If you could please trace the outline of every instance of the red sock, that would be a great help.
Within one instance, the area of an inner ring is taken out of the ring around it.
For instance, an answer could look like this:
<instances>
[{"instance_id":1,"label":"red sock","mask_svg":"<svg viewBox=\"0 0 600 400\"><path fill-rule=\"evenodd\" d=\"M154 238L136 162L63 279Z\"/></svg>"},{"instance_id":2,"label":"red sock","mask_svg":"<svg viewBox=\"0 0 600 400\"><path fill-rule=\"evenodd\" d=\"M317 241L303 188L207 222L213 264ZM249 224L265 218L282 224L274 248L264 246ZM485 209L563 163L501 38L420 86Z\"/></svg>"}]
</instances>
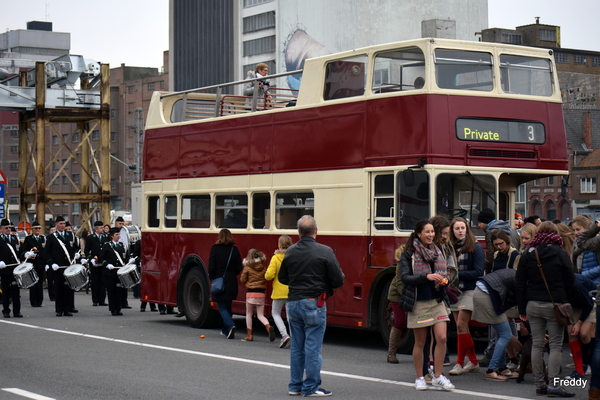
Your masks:
<instances>
[{"instance_id":1,"label":"red sock","mask_svg":"<svg viewBox=\"0 0 600 400\"><path fill-rule=\"evenodd\" d=\"M583 370L583 356L580 341L577 339L573 341L569 341L570 350L574 361L575 367L578 373L583 376L585 373Z\"/></svg>"},{"instance_id":2,"label":"red sock","mask_svg":"<svg viewBox=\"0 0 600 400\"><path fill-rule=\"evenodd\" d=\"M458 334L457 337L457 359L456 363L462 366L464 366L464 361L466 349L468 346L468 341L467 336L471 336L468 334Z\"/></svg>"},{"instance_id":3,"label":"red sock","mask_svg":"<svg viewBox=\"0 0 600 400\"><path fill-rule=\"evenodd\" d=\"M464 335L468 336L467 337L467 344L466 352L470 362L475 365L478 365L478 360L477 355L475 349L474 342L470 333Z\"/></svg>"}]
</instances>

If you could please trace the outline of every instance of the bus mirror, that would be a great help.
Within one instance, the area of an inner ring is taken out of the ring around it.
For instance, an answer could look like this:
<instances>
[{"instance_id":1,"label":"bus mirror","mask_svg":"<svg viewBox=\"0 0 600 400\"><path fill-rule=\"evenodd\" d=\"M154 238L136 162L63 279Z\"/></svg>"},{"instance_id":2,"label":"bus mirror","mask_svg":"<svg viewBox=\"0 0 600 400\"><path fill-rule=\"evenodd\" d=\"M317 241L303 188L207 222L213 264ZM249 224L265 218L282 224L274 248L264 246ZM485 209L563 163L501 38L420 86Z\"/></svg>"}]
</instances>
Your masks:
<instances>
[{"instance_id":1,"label":"bus mirror","mask_svg":"<svg viewBox=\"0 0 600 400\"><path fill-rule=\"evenodd\" d=\"M407 169L402 172L403 176L404 184L407 188L408 187L414 186L415 182L414 173L412 169Z\"/></svg>"}]
</instances>

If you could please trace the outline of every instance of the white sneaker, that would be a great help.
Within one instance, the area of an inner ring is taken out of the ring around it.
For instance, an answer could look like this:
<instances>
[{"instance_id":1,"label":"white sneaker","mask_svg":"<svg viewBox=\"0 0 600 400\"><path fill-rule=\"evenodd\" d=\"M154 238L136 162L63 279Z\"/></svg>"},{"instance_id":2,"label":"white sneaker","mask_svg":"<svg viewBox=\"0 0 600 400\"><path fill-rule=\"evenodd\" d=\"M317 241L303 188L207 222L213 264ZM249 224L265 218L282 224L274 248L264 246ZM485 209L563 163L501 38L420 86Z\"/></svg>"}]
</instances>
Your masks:
<instances>
[{"instance_id":1,"label":"white sneaker","mask_svg":"<svg viewBox=\"0 0 600 400\"><path fill-rule=\"evenodd\" d=\"M435 376L432 380L432 386L436 387L440 387L444 390L448 390L449 391L455 389L455 387L444 375L440 375L437 379Z\"/></svg>"},{"instance_id":2,"label":"white sneaker","mask_svg":"<svg viewBox=\"0 0 600 400\"><path fill-rule=\"evenodd\" d=\"M473 364L469 361L465 366L463 369L464 374L465 373L470 372L475 372L479 371L480 368L478 364Z\"/></svg>"},{"instance_id":3,"label":"white sneaker","mask_svg":"<svg viewBox=\"0 0 600 400\"><path fill-rule=\"evenodd\" d=\"M465 372L463 368L460 364L456 364L449 372L450 375L461 375L465 373Z\"/></svg>"},{"instance_id":4,"label":"white sneaker","mask_svg":"<svg viewBox=\"0 0 600 400\"><path fill-rule=\"evenodd\" d=\"M516 364L512 362L510 362L506 364L506 367L509 369L514 371L515 370L519 369L519 365Z\"/></svg>"},{"instance_id":5,"label":"white sneaker","mask_svg":"<svg viewBox=\"0 0 600 400\"><path fill-rule=\"evenodd\" d=\"M427 390L427 384L424 378L425 377L420 377L415 380L415 389L420 391Z\"/></svg>"}]
</instances>

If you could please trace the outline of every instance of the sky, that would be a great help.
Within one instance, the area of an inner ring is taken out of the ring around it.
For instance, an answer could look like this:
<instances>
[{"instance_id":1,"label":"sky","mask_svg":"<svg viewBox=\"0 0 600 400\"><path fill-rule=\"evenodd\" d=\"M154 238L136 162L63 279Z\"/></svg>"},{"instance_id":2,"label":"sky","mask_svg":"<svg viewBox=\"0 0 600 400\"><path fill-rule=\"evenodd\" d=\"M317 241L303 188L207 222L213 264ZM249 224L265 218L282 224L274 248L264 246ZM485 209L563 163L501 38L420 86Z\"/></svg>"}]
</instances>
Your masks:
<instances>
[{"instance_id":1,"label":"sky","mask_svg":"<svg viewBox=\"0 0 600 400\"><path fill-rule=\"evenodd\" d=\"M168 0L104 0L100 2L84 2L80 0L28 0L23 3L13 0L0 0L0 32L19 29L26 29L26 22L36 20L52 22L54 32L71 32L71 53L76 54L117 67L124 63L129 66L150 67L163 67L163 51L168 50ZM488 0L488 27L513 28L520 25L535 23L535 17L540 17L540 23L561 26L562 47L567 48L600 51L600 24L597 20L600 13L600 0ZM453 0L459 4L461 0Z\"/></svg>"}]
</instances>

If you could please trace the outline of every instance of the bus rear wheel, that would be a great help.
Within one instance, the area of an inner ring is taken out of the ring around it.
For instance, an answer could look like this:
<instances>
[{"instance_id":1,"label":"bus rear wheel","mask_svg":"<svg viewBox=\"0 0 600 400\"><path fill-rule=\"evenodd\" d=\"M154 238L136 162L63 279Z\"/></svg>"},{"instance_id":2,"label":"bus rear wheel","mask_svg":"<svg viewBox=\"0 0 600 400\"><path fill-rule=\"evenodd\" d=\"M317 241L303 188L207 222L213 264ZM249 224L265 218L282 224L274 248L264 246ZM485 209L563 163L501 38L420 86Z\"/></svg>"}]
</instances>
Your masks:
<instances>
[{"instance_id":1,"label":"bus rear wheel","mask_svg":"<svg viewBox=\"0 0 600 400\"><path fill-rule=\"evenodd\" d=\"M391 281L384 286L384 287L380 295L379 308L379 325L381 336L386 346L389 345L390 332L392 327L394 324L394 313L390 302L387 297ZM398 345L397 352L404 354L411 354L414 344L414 338L412 330L408 330Z\"/></svg>"},{"instance_id":2,"label":"bus rear wheel","mask_svg":"<svg viewBox=\"0 0 600 400\"><path fill-rule=\"evenodd\" d=\"M186 275L184 279L182 301L183 299L183 308L187 320L190 325L195 328L207 328L214 327L220 318L219 313L211 308L210 301L210 287L206 275L198 268L192 268Z\"/></svg>"}]
</instances>

